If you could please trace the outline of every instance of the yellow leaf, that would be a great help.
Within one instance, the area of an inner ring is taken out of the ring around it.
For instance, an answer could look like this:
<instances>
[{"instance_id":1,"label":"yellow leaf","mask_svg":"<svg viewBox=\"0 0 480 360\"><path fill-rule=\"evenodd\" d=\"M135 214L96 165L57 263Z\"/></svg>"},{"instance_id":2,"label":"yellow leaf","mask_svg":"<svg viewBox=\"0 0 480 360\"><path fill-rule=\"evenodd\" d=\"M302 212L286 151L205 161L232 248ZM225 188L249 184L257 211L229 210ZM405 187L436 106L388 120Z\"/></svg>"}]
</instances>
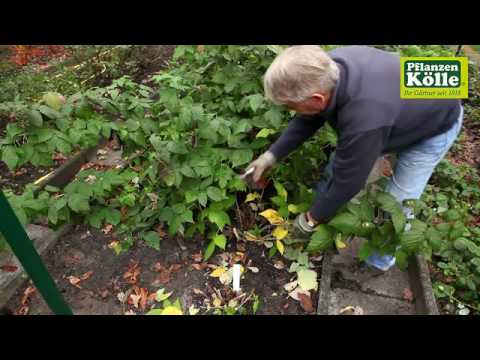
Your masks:
<instances>
[{"instance_id":1,"label":"yellow leaf","mask_svg":"<svg viewBox=\"0 0 480 360\"><path fill-rule=\"evenodd\" d=\"M268 209L260 213L260 215L267 219L271 224L276 225L280 225L284 223L284 219L280 216L276 210L270 209Z\"/></svg>"},{"instance_id":2,"label":"yellow leaf","mask_svg":"<svg viewBox=\"0 0 480 360\"><path fill-rule=\"evenodd\" d=\"M288 232L289 231L282 226L277 226L279 227L276 227L272 234L277 240L281 240L287 236Z\"/></svg>"},{"instance_id":3,"label":"yellow leaf","mask_svg":"<svg viewBox=\"0 0 480 360\"><path fill-rule=\"evenodd\" d=\"M215 269L210 275L212 277L219 277L228 270L226 270L226 269L222 267L219 267Z\"/></svg>"},{"instance_id":4,"label":"yellow leaf","mask_svg":"<svg viewBox=\"0 0 480 360\"><path fill-rule=\"evenodd\" d=\"M347 247L347 246L341 239L341 234L338 234L336 238L335 239L335 244L337 249L343 249Z\"/></svg>"},{"instance_id":5,"label":"yellow leaf","mask_svg":"<svg viewBox=\"0 0 480 360\"><path fill-rule=\"evenodd\" d=\"M279 252L283 255L285 249L283 244L280 240L276 240L276 246Z\"/></svg>"},{"instance_id":6,"label":"yellow leaf","mask_svg":"<svg viewBox=\"0 0 480 360\"><path fill-rule=\"evenodd\" d=\"M162 312L162 315L183 315L182 311L176 307L174 306L166 306Z\"/></svg>"},{"instance_id":7,"label":"yellow leaf","mask_svg":"<svg viewBox=\"0 0 480 360\"><path fill-rule=\"evenodd\" d=\"M216 307L220 307L221 305L221 300L219 298L215 298L213 301L213 305Z\"/></svg>"},{"instance_id":8,"label":"yellow leaf","mask_svg":"<svg viewBox=\"0 0 480 360\"><path fill-rule=\"evenodd\" d=\"M190 315L194 315L198 314L200 310L197 308L192 304L189 309L189 313Z\"/></svg>"},{"instance_id":9,"label":"yellow leaf","mask_svg":"<svg viewBox=\"0 0 480 360\"><path fill-rule=\"evenodd\" d=\"M256 192L252 193L249 193L246 198L245 203L253 201L257 199L260 199L260 194L259 194Z\"/></svg>"},{"instance_id":10,"label":"yellow leaf","mask_svg":"<svg viewBox=\"0 0 480 360\"><path fill-rule=\"evenodd\" d=\"M288 211L294 214L296 214L300 213L300 212L297 206L293 204L289 204L288 207Z\"/></svg>"}]
</instances>

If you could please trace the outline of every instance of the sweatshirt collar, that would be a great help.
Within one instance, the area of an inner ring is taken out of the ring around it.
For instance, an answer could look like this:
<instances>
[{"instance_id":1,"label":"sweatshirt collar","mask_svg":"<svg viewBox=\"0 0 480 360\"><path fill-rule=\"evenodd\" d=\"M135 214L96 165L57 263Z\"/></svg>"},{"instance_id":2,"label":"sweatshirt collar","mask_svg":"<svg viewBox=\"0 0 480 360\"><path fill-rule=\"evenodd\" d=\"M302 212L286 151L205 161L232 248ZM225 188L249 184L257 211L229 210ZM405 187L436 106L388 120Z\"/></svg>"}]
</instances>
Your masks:
<instances>
[{"instance_id":1,"label":"sweatshirt collar","mask_svg":"<svg viewBox=\"0 0 480 360\"><path fill-rule=\"evenodd\" d=\"M333 89L331 99L329 104L325 111L321 114L327 117L329 117L333 115L338 107L342 103L341 99L341 95L343 91L344 85L345 70L342 64L336 62L339 69L339 77L337 83Z\"/></svg>"}]
</instances>

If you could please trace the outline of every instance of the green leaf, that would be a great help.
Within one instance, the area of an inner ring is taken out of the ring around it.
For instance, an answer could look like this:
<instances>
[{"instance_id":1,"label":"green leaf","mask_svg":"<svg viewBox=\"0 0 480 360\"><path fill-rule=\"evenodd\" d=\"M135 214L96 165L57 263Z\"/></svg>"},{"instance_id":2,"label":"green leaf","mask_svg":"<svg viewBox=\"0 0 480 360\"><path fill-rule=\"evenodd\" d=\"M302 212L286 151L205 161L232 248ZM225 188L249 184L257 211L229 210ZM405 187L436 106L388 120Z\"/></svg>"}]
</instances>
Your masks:
<instances>
[{"instance_id":1,"label":"green leaf","mask_svg":"<svg viewBox=\"0 0 480 360\"><path fill-rule=\"evenodd\" d=\"M398 234L402 232L404 230L406 222L406 218L403 212L400 211L392 214L392 220L395 230L396 234Z\"/></svg>"},{"instance_id":2,"label":"green leaf","mask_svg":"<svg viewBox=\"0 0 480 360\"><path fill-rule=\"evenodd\" d=\"M204 254L204 261L207 261L212 255L215 249L215 242L212 240L207 247Z\"/></svg>"},{"instance_id":3,"label":"green leaf","mask_svg":"<svg viewBox=\"0 0 480 360\"><path fill-rule=\"evenodd\" d=\"M257 94L249 96L249 104L252 110L255 112L261 107L264 101L264 96L260 94Z\"/></svg>"},{"instance_id":4,"label":"green leaf","mask_svg":"<svg viewBox=\"0 0 480 360\"><path fill-rule=\"evenodd\" d=\"M298 284L301 288L302 289L306 291L312 290L316 290L318 287L317 277L317 273L315 271L308 269L302 269L298 271Z\"/></svg>"},{"instance_id":5,"label":"green leaf","mask_svg":"<svg viewBox=\"0 0 480 360\"><path fill-rule=\"evenodd\" d=\"M268 258L272 258L278 251L277 247L276 246L272 246L269 250L268 256L270 257Z\"/></svg>"},{"instance_id":6,"label":"green leaf","mask_svg":"<svg viewBox=\"0 0 480 360\"><path fill-rule=\"evenodd\" d=\"M334 239L333 232L329 226L324 224L322 224L317 226L314 233L311 237L311 239L306 249L307 252L313 252L324 251L331 247L334 243Z\"/></svg>"},{"instance_id":7,"label":"green leaf","mask_svg":"<svg viewBox=\"0 0 480 360\"><path fill-rule=\"evenodd\" d=\"M375 199L381 209L392 214L402 212L402 210L401 206L394 196L389 193L385 192L378 192Z\"/></svg>"},{"instance_id":8,"label":"green leaf","mask_svg":"<svg viewBox=\"0 0 480 360\"><path fill-rule=\"evenodd\" d=\"M362 219L362 213L360 204L352 203L354 202L349 202L347 205L347 210L358 218L361 219Z\"/></svg>"},{"instance_id":9,"label":"green leaf","mask_svg":"<svg viewBox=\"0 0 480 360\"><path fill-rule=\"evenodd\" d=\"M102 227L102 223L105 217L105 213L106 212L97 210L98 211L93 211L88 215L87 219L90 225L95 228L99 229Z\"/></svg>"},{"instance_id":10,"label":"green leaf","mask_svg":"<svg viewBox=\"0 0 480 360\"><path fill-rule=\"evenodd\" d=\"M253 151L249 149L244 149L240 150L233 150L231 158L232 166L235 167L248 163L252 160L253 156Z\"/></svg>"},{"instance_id":11,"label":"green leaf","mask_svg":"<svg viewBox=\"0 0 480 360\"><path fill-rule=\"evenodd\" d=\"M18 154L17 156L16 148L13 146L7 146L3 148L2 155L2 161L6 163L6 164L10 170L14 170L18 163L19 159Z\"/></svg>"},{"instance_id":12,"label":"green leaf","mask_svg":"<svg viewBox=\"0 0 480 360\"><path fill-rule=\"evenodd\" d=\"M214 211L210 210L209 212L208 210L208 217L209 221L217 225L220 230L222 230L223 229L225 225L230 224L230 219L227 213L224 211L218 210L220 211Z\"/></svg>"},{"instance_id":13,"label":"green leaf","mask_svg":"<svg viewBox=\"0 0 480 360\"><path fill-rule=\"evenodd\" d=\"M411 226L410 230L403 232L400 236L400 242L403 249L408 252L414 252L419 250L420 246L425 239L424 233L425 233L427 226L424 222L419 220L415 219L410 221Z\"/></svg>"},{"instance_id":14,"label":"green leaf","mask_svg":"<svg viewBox=\"0 0 480 360\"><path fill-rule=\"evenodd\" d=\"M78 213L82 212L85 213L89 211L90 209L88 198L89 197L85 197L85 195L77 193L76 193L69 195L68 201L68 205L73 211Z\"/></svg>"},{"instance_id":15,"label":"green leaf","mask_svg":"<svg viewBox=\"0 0 480 360\"><path fill-rule=\"evenodd\" d=\"M40 143L45 142L51 139L53 135L53 131L50 129L46 128L42 128L35 132L35 133L38 137L38 140L36 140Z\"/></svg>"},{"instance_id":16,"label":"green leaf","mask_svg":"<svg viewBox=\"0 0 480 360\"><path fill-rule=\"evenodd\" d=\"M47 185L43 188L48 192L54 192L52 193L60 192L60 188L53 186L49 185Z\"/></svg>"},{"instance_id":17,"label":"green leaf","mask_svg":"<svg viewBox=\"0 0 480 360\"><path fill-rule=\"evenodd\" d=\"M157 250L160 250L160 238L158 233L154 231L148 231L143 237L143 238L147 245Z\"/></svg>"},{"instance_id":18,"label":"green leaf","mask_svg":"<svg viewBox=\"0 0 480 360\"><path fill-rule=\"evenodd\" d=\"M264 128L257 133L256 138L267 138L268 136L276 133L276 130L271 129L267 128Z\"/></svg>"},{"instance_id":19,"label":"green leaf","mask_svg":"<svg viewBox=\"0 0 480 360\"><path fill-rule=\"evenodd\" d=\"M276 129L280 128L282 124L283 117L282 113L279 109L275 108L272 108L266 112L264 116L265 118L270 124L272 126Z\"/></svg>"},{"instance_id":20,"label":"green leaf","mask_svg":"<svg viewBox=\"0 0 480 360\"><path fill-rule=\"evenodd\" d=\"M397 250L395 253L396 265L403 271L407 269L408 263L408 254L401 250Z\"/></svg>"},{"instance_id":21,"label":"green leaf","mask_svg":"<svg viewBox=\"0 0 480 360\"><path fill-rule=\"evenodd\" d=\"M218 234L213 237L213 242L214 240L215 245L224 250L225 250L226 244L227 239L226 239L225 235L221 234Z\"/></svg>"},{"instance_id":22,"label":"green leaf","mask_svg":"<svg viewBox=\"0 0 480 360\"><path fill-rule=\"evenodd\" d=\"M374 208L369 202L367 197L363 197L360 203L361 218L363 222L364 221L372 222L375 216L374 212Z\"/></svg>"},{"instance_id":23,"label":"green leaf","mask_svg":"<svg viewBox=\"0 0 480 360\"><path fill-rule=\"evenodd\" d=\"M184 164L180 169L180 171L183 175L187 177L194 178L196 177L196 175L193 169L193 168L186 164Z\"/></svg>"},{"instance_id":24,"label":"green leaf","mask_svg":"<svg viewBox=\"0 0 480 360\"><path fill-rule=\"evenodd\" d=\"M117 225L120 223L121 219L121 213L119 210L115 209L107 209L106 213L106 217L105 217L107 222L113 225Z\"/></svg>"},{"instance_id":25,"label":"green leaf","mask_svg":"<svg viewBox=\"0 0 480 360\"><path fill-rule=\"evenodd\" d=\"M360 260L364 261L371 255L372 251L372 250L368 241L365 241L362 245L360 249L359 248L358 256Z\"/></svg>"},{"instance_id":26,"label":"green leaf","mask_svg":"<svg viewBox=\"0 0 480 360\"><path fill-rule=\"evenodd\" d=\"M52 92L45 93L42 99L48 106L56 111L58 111L62 108L63 104L63 102L61 99L60 94Z\"/></svg>"},{"instance_id":27,"label":"green leaf","mask_svg":"<svg viewBox=\"0 0 480 360\"><path fill-rule=\"evenodd\" d=\"M460 213L456 210L455 210L451 209L453 210L449 210L444 213L443 214L444 219L448 221L456 221L461 219L462 217Z\"/></svg>"},{"instance_id":28,"label":"green leaf","mask_svg":"<svg viewBox=\"0 0 480 360\"><path fill-rule=\"evenodd\" d=\"M164 288L160 288L156 293L155 301L160 302L162 302L169 298L173 293L173 291L171 292L166 293Z\"/></svg>"},{"instance_id":29,"label":"green leaf","mask_svg":"<svg viewBox=\"0 0 480 360\"><path fill-rule=\"evenodd\" d=\"M274 186L276 190L278 195L286 202L287 200L288 194L286 190L282 184L278 182L274 182Z\"/></svg>"},{"instance_id":30,"label":"green leaf","mask_svg":"<svg viewBox=\"0 0 480 360\"><path fill-rule=\"evenodd\" d=\"M350 213L340 213L333 218L328 224L338 230L345 234L355 234L361 231L361 224L360 220L354 215Z\"/></svg>"},{"instance_id":31,"label":"green leaf","mask_svg":"<svg viewBox=\"0 0 480 360\"><path fill-rule=\"evenodd\" d=\"M207 188L206 192L208 197L214 201L220 201L224 199L225 198L224 191L216 187L211 186Z\"/></svg>"},{"instance_id":32,"label":"green leaf","mask_svg":"<svg viewBox=\"0 0 480 360\"><path fill-rule=\"evenodd\" d=\"M48 219L52 224L56 225L58 221L58 210L54 207L49 207L48 212Z\"/></svg>"},{"instance_id":33,"label":"green leaf","mask_svg":"<svg viewBox=\"0 0 480 360\"><path fill-rule=\"evenodd\" d=\"M238 122L235 122L231 125L233 125L233 134L235 135L245 133L251 130L252 128L252 126L248 120L244 119L243 119Z\"/></svg>"},{"instance_id":34,"label":"green leaf","mask_svg":"<svg viewBox=\"0 0 480 360\"><path fill-rule=\"evenodd\" d=\"M51 119L55 119L61 116L62 114L55 110L46 106L42 105L40 106L39 107L39 111L44 115Z\"/></svg>"},{"instance_id":35,"label":"green leaf","mask_svg":"<svg viewBox=\"0 0 480 360\"><path fill-rule=\"evenodd\" d=\"M30 110L28 113L28 117L31 124L37 127L42 127L43 123L43 118L40 112L36 110Z\"/></svg>"}]
</instances>

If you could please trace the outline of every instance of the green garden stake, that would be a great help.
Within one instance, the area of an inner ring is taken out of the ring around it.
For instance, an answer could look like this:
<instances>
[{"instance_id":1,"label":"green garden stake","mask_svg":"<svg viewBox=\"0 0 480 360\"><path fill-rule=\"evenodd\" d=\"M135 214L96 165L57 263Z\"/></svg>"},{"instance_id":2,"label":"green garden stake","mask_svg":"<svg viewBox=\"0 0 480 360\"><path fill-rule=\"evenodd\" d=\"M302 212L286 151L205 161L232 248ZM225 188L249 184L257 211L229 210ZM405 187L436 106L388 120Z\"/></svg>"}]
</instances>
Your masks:
<instances>
[{"instance_id":1,"label":"green garden stake","mask_svg":"<svg viewBox=\"0 0 480 360\"><path fill-rule=\"evenodd\" d=\"M53 280L23 227L2 191L0 191L0 212L2 220L0 222L0 231L5 237L7 242L25 270L30 277L51 310L58 315L74 315Z\"/></svg>"}]
</instances>

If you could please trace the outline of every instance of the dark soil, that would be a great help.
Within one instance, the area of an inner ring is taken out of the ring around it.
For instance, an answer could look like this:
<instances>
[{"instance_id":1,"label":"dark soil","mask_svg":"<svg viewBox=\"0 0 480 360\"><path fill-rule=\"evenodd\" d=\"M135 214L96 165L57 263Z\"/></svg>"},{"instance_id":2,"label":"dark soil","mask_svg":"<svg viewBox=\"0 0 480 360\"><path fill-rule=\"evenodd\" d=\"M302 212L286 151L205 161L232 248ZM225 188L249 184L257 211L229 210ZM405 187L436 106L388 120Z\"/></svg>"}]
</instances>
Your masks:
<instances>
[{"instance_id":1,"label":"dark soil","mask_svg":"<svg viewBox=\"0 0 480 360\"><path fill-rule=\"evenodd\" d=\"M4 162L0 161L0 188L2 191L7 189L11 189L15 194L21 194L23 191L26 185L33 182L52 171L56 167L36 167L30 164L12 171L10 171Z\"/></svg>"},{"instance_id":2,"label":"dark soil","mask_svg":"<svg viewBox=\"0 0 480 360\"><path fill-rule=\"evenodd\" d=\"M81 225L59 242L44 258L47 267L67 301L76 314L123 314L130 309L137 314L145 313L154 305L152 299L143 311L130 304L122 304L116 296L120 293L129 294L135 287L148 289L148 295L163 287L169 292L173 291L171 299L180 299L184 310L188 309L192 304L201 309L200 314L213 312L206 312L205 299L211 299L216 288L226 301L234 297L229 287L221 284L218 278L210 277L211 268L196 270L193 266L202 264L194 255L200 253L207 245L201 240L185 240L186 251L182 251L178 243L174 239L162 239L160 252L141 244L118 256L108 246L116 237ZM287 260L281 259L286 266L280 270L274 267L274 262L279 260L278 255L269 260L264 247L250 243L236 243L234 239L228 246L223 256L234 256L239 249L245 256L241 262L246 266L259 268L257 273L247 270L242 277L241 284L242 291L249 295L252 291L261 298L257 314L306 314L298 302L288 297L283 287L294 276L287 271L289 265ZM25 284L7 304L8 309L13 312L35 314L50 314L50 311L37 291L30 296L30 300L21 305L22 299L29 284ZM140 272L137 283L129 283L123 276L133 263L138 263ZM93 270L91 277L79 283L81 289L72 285L66 277L73 276L80 277ZM217 250L216 255L209 259L208 264L220 264L221 252ZM245 304L246 312L251 313L251 301ZM316 304L317 299L315 293L312 300ZM172 264L174 269L169 275L167 269L172 269Z\"/></svg>"}]
</instances>

